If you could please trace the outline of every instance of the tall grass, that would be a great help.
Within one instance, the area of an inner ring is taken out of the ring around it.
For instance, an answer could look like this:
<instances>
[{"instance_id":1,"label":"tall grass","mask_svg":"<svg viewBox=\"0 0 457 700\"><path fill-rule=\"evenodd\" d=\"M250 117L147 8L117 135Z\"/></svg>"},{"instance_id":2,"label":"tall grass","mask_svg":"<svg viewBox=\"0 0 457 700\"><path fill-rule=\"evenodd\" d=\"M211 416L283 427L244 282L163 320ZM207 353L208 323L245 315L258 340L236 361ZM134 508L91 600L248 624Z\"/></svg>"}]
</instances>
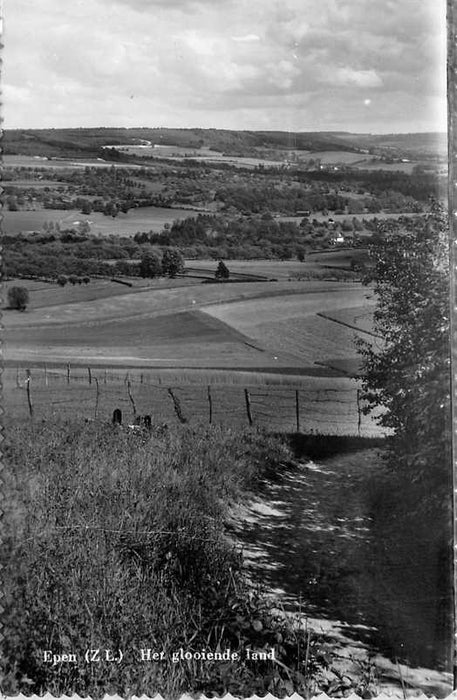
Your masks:
<instances>
[{"instance_id":1,"label":"tall grass","mask_svg":"<svg viewBox=\"0 0 457 700\"><path fill-rule=\"evenodd\" d=\"M243 696L255 693L307 693L319 669L317 640L288 624L244 578L241 556L225 533L224 524L230 503L241 500L255 483L290 459L288 448L280 441L257 432L242 433L219 429L157 428L151 433L136 434L104 424L49 423L9 426L4 458L8 466L5 488L7 493L2 560L5 570L3 662L3 693L77 693L96 697L112 691L124 696L158 693L170 698L184 692L234 693ZM241 658L222 662L193 659L173 662L173 653L180 650L195 652L232 650ZM84 661L85 650L98 649L124 652L122 662ZM276 661L246 659L247 649L275 648ZM45 663L45 651L76 654L77 663ZM164 659L156 662L140 660L140 648L164 652Z\"/></svg>"}]
</instances>

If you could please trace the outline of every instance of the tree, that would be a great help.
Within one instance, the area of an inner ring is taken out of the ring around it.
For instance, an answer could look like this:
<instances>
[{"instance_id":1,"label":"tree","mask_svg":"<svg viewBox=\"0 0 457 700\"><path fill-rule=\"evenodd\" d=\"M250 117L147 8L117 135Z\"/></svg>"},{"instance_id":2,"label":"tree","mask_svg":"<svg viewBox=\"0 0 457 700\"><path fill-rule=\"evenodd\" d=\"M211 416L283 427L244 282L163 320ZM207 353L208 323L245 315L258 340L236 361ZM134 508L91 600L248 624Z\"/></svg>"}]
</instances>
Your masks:
<instances>
[{"instance_id":1,"label":"tree","mask_svg":"<svg viewBox=\"0 0 457 700\"><path fill-rule=\"evenodd\" d=\"M384 222L378 225L382 233L371 247L370 253L374 266L369 276L378 300L374 316L374 331L381 338L372 346L365 342L359 342L365 373L362 396L368 405L368 410L382 409L379 422L390 431L384 456L386 468L374 483L371 502L373 555L384 562L382 572L384 587L396 589L396 634L406 636L402 629L411 631L409 600L427 601L424 619L431 629L438 621L444 638L451 639L452 601L452 482L450 388L450 328L448 226L444 211L435 204L431 214L416 222L400 224ZM382 619L382 614L377 619L378 630L392 623ZM437 646L432 663L444 663ZM420 634L415 621L414 634ZM400 586L398 572L402 572Z\"/></svg>"},{"instance_id":2,"label":"tree","mask_svg":"<svg viewBox=\"0 0 457 700\"><path fill-rule=\"evenodd\" d=\"M370 411L379 406L385 409L379 419L380 424L394 432L389 439L390 462L400 469L405 469L417 481L425 481L429 487L436 487L435 496L442 495L447 473L445 454L448 448L447 423L450 401L449 392L450 380L448 238L446 217L442 209L435 205L433 213L415 224L404 225L400 231L397 223L381 222L378 227L380 235L371 247L370 256L374 264L369 281L374 282L377 305L374 315L374 332L384 340L381 350L365 341L358 342L364 365L363 395Z\"/></svg>"},{"instance_id":3,"label":"tree","mask_svg":"<svg viewBox=\"0 0 457 700\"><path fill-rule=\"evenodd\" d=\"M230 273L228 268L222 260L220 260L217 268L215 272L215 278L219 280L228 280L230 276Z\"/></svg>"},{"instance_id":4,"label":"tree","mask_svg":"<svg viewBox=\"0 0 457 700\"><path fill-rule=\"evenodd\" d=\"M17 309L21 311L25 310L29 301L29 292L25 287L15 286L8 289L8 299L9 307L13 309Z\"/></svg>"},{"instance_id":5,"label":"tree","mask_svg":"<svg viewBox=\"0 0 457 700\"><path fill-rule=\"evenodd\" d=\"M164 250L162 260L162 270L163 274L167 275L172 278L173 278L184 270L184 260L179 250L172 248L168 248Z\"/></svg>"},{"instance_id":6,"label":"tree","mask_svg":"<svg viewBox=\"0 0 457 700\"><path fill-rule=\"evenodd\" d=\"M151 252L146 252L141 256L140 267L140 276L144 278L152 278L156 277L160 275L162 271L162 267L159 258L155 253Z\"/></svg>"}]
</instances>

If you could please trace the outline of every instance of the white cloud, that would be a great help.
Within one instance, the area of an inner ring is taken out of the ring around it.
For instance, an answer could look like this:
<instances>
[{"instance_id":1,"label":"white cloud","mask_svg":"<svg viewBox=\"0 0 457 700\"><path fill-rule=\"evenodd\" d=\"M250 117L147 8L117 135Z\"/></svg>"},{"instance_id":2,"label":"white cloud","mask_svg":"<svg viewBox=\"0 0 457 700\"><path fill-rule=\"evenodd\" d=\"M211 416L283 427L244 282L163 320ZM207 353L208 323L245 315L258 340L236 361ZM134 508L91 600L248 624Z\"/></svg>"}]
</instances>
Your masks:
<instances>
[{"instance_id":1,"label":"white cloud","mask_svg":"<svg viewBox=\"0 0 457 700\"><path fill-rule=\"evenodd\" d=\"M81 0L77 3L58 3L48 0L7 0L4 59L5 126L149 125L214 126L231 128L279 128L287 122L287 128L366 130L433 129L441 117L445 94L445 0L387 0L383 3L368 3L364 0L217 0ZM359 110L368 91L372 102L371 109Z\"/></svg>"}]
</instances>

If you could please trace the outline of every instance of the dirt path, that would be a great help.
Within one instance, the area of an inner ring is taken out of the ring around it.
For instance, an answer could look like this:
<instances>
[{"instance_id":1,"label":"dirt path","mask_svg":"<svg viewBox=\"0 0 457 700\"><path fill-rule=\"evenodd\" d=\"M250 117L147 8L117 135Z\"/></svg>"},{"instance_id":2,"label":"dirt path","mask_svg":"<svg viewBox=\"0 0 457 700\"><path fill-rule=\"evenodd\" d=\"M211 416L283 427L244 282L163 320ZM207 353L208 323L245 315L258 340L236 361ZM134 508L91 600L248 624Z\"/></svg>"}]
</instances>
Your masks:
<instances>
[{"instance_id":1,"label":"dirt path","mask_svg":"<svg viewBox=\"0 0 457 700\"><path fill-rule=\"evenodd\" d=\"M300 612L310 628L327 637L332 649L334 670L352 679L354 688L361 693L369 686L377 693L384 692L398 696L424 694L444 697L451 692L450 675L425 668L412 668L392 661L380 652L375 628L366 620L369 607L370 565L366 560L370 542L370 519L360 483L379 461L377 449L364 450L329 456L319 461L306 461L288 469L275 481L269 481L257 496L236 510L232 523L233 533L241 546L250 576L266 588L288 615Z\"/></svg>"}]
</instances>

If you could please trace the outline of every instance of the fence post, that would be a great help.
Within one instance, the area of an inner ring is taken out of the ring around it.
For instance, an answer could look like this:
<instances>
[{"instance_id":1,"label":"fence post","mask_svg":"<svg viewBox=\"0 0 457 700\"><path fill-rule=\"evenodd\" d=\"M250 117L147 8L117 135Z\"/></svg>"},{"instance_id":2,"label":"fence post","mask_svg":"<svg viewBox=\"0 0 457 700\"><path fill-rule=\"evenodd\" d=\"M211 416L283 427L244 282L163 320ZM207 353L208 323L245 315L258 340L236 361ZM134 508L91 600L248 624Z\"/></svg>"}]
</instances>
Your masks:
<instances>
[{"instance_id":1,"label":"fence post","mask_svg":"<svg viewBox=\"0 0 457 700\"><path fill-rule=\"evenodd\" d=\"M104 384L108 383L107 382L107 371L105 368L104 373Z\"/></svg>"},{"instance_id":2,"label":"fence post","mask_svg":"<svg viewBox=\"0 0 457 700\"><path fill-rule=\"evenodd\" d=\"M172 399L174 407L174 409L179 421L183 424L187 423L187 420L182 411L182 408L178 397L176 396L171 388L168 388L167 390Z\"/></svg>"},{"instance_id":3,"label":"fence post","mask_svg":"<svg viewBox=\"0 0 457 700\"><path fill-rule=\"evenodd\" d=\"M136 420L137 413L136 406L131 390L131 386L130 379L128 379L127 382L127 390L130 401L132 405L134 417Z\"/></svg>"},{"instance_id":4,"label":"fence post","mask_svg":"<svg viewBox=\"0 0 457 700\"><path fill-rule=\"evenodd\" d=\"M248 389L244 389L246 408L249 425L251 426L253 425L253 421L251 409L250 396Z\"/></svg>"},{"instance_id":5,"label":"fence post","mask_svg":"<svg viewBox=\"0 0 457 700\"><path fill-rule=\"evenodd\" d=\"M300 433L300 413L299 396L299 392L298 388L295 392L295 399L296 419L296 429L297 433Z\"/></svg>"},{"instance_id":6,"label":"fence post","mask_svg":"<svg viewBox=\"0 0 457 700\"><path fill-rule=\"evenodd\" d=\"M143 373L141 373L140 378L140 383L143 384Z\"/></svg>"},{"instance_id":7,"label":"fence post","mask_svg":"<svg viewBox=\"0 0 457 700\"><path fill-rule=\"evenodd\" d=\"M26 389L28 405L29 410L30 418L33 419L33 409L31 393L31 380L32 378L30 369L26 369Z\"/></svg>"},{"instance_id":8,"label":"fence post","mask_svg":"<svg viewBox=\"0 0 457 700\"><path fill-rule=\"evenodd\" d=\"M19 371L19 367L17 367L16 370L16 387L19 388L20 388Z\"/></svg>"},{"instance_id":9,"label":"fence post","mask_svg":"<svg viewBox=\"0 0 457 700\"><path fill-rule=\"evenodd\" d=\"M211 391L211 387L209 384L207 388L207 392L209 407L209 424L212 424L213 412L212 396Z\"/></svg>"},{"instance_id":10,"label":"fence post","mask_svg":"<svg viewBox=\"0 0 457 700\"><path fill-rule=\"evenodd\" d=\"M91 368L89 367L87 368L88 372L88 380L90 386L92 383L92 379Z\"/></svg>"},{"instance_id":11,"label":"fence post","mask_svg":"<svg viewBox=\"0 0 457 700\"><path fill-rule=\"evenodd\" d=\"M361 425L362 413L360 401L360 391L361 390L357 389L356 401L357 401L358 422L357 428L358 436L359 438L361 435Z\"/></svg>"},{"instance_id":12,"label":"fence post","mask_svg":"<svg viewBox=\"0 0 457 700\"><path fill-rule=\"evenodd\" d=\"M48 386L48 381L47 366L45 362L44 367L44 372L45 386Z\"/></svg>"},{"instance_id":13,"label":"fence post","mask_svg":"<svg viewBox=\"0 0 457 700\"><path fill-rule=\"evenodd\" d=\"M70 363L67 363L67 382L69 385L70 381L71 367Z\"/></svg>"},{"instance_id":14,"label":"fence post","mask_svg":"<svg viewBox=\"0 0 457 700\"><path fill-rule=\"evenodd\" d=\"M99 385L98 378L94 376L94 380L96 385L96 395L94 413L94 419L97 419L98 408L99 402Z\"/></svg>"}]
</instances>

